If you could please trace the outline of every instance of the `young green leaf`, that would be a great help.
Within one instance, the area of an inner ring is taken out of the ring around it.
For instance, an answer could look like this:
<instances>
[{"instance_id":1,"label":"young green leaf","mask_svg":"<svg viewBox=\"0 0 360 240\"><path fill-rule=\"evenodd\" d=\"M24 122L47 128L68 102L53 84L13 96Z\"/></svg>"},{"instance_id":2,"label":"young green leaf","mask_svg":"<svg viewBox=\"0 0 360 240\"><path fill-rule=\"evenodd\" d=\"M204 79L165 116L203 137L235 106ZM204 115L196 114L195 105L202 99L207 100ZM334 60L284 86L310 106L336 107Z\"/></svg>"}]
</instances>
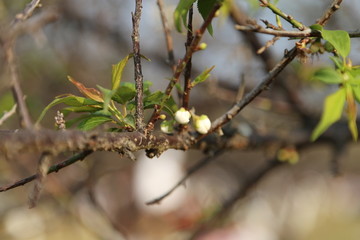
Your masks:
<instances>
[{"instance_id":1,"label":"young green leaf","mask_svg":"<svg viewBox=\"0 0 360 240\"><path fill-rule=\"evenodd\" d=\"M314 130L311 137L311 140L314 141L334 123L340 119L342 114L346 98L346 90L343 88L341 88L334 93L326 97L324 104L324 107L322 116L320 121Z\"/></svg>"},{"instance_id":2,"label":"young green leaf","mask_svg":"<svg viewBox=\"0 0 360 240\"><path fill-rule=\"evenodd\" d=\"M165 111L171 115L175 115L174 114L177 110L177 106L173 98L171 97L164 102L163 102L166 97L164 93L160 91L156 91L147 97L144 98L144 109L154 108L154 105L159 105L163 104L164 110Z\"/></svg>"},{"instance_id":3,"label":"young green leaf","mask_svg":"<svg viewBox=\"0 0 360 240\"><path fill-rule=\"evenodd\" d=\"M104 101L103 106L103 111L106 115L108 113L108 109L110 104L111 99L115 92L115 90L112 90L104 88L98 85L97 87L99 88L102 93Z\"/></svg>"},{"instance_id":4,"label":"young green leaf","mask_svg":"<svg viewBox=\"0 0 360 240\"><path fill-rule=\"evenodd\" d=\"M356 141L358 137L358 133L356 121L357 115L357 106L355 101L353 92L352 87L348 84L345 85L346 91L346 96L347 108L348 126L350 131L352 135L354 140Z\"/></svg>"},{"instance_id":5,"label":"young green leaf","mask_svg":"<svg viewBox=\"0 0 360 240\"><path fill-rule=\"evenodd\" d=\"M214 6L219 0L198 0L197 5L198 9L204 20L205 21L209 15ZM207 28L208 31L211 36L213 35L213 29L211 24L211 22Z\"/></svg>"},{"instance_id":6,"label":"young green leaf","mask_svg":"<svg viewBox=\"0 0 360 240\"><path fill-rule=\"evenodd\" d=\"M323 38L331 43L340 55L344 58L345 58L349 55L351 47L351 43L349 35L346 31L340 30L322 30L321 33Z\"/></svg>"},{"instance_id":7,"label":"young green leaf","mask_svg":"<svg viewBox=\"0 0 360 240\"><path fill-rule=\"evenodd\" d=\"M323 30L323 26L322 26L319 24L314 24L309 27L311 30L318 31L322 31Z\"/></svg>"},{"instance_id":8,"label":"young green leaf","mask_svg":"<svg viewBox=\"0 0 360 240\"><path fill-rule=\"evenodd\" d=\"M106 116L100 116L92 115L80 122L78 126L80 130L87 131L91 130L98 126L107 122L113 121L112 120L110 117Z\"/></svg>"},{"instance_id":9,"label":"young green leaf","mask_svg":"<svg viewBox=\"0 0 360 240\"><path fill-rule=\"evenodd\" d=\"M338 57L330 57L330 58L334 63L337 68L341 70L343 70L344 66L344 64L342 60L343 59L341 59Z\"/></svg>"},{"instance_id":10,"label":"young green leaf","mask_svg":"<svg viewBox=\"0 0 360 240\"><path fill-rule=\"evenodd\" d=\"M75 81L72 77L68 76L68 80L75 85L82 94L86 97L94 100L98 102L102 102L104 101L102 96L100 92L96 89L92 88L86 88L82 83Z\"/></svg>"},{"instance_id":11,"label":"young green leaf","mask_svg":"<svg viewBox=\"0 0 360 240\"><path fill-rule=\"evenodd\" d=\"M136 128L135 121L135 117L133 115L129 114L124 118L124 123L130 126L134 129Z\"/></svg>"},{"instance_id":12,"label":"young green leaf","mask_svg":"<svg viewBox=\"0 0 360 240\"><path fill-rule=\"evenodd\" d=\"M214 68L216 66L213 66L209 68L204 70L203 72L192 81L191 86L193 87L200 83L205 81L210 75L210 73Z\"/></svg>"},{"instance_id":13,"label":"young green leaf","mask_svg":"<svg viewBox=\"0 0 360 240\"><path fill-rule=\"evenodd\" d=\"M54 106L58 104L63 103L69 106L77 107L89 105L99 106L99 102L87 98L75 96L76 95L67 95L65 96L61 96L54 99L51 103L47 105L41 113L36 123L37 124L42 120L48 110Z\"/></svg>"},{"instance_id":14,"label":"young green leaf","mask_svg":"<svg viewBox=\"0 0 360 240\"><path fill-rule=\"evenodd\" d=\"M182 32L182 22L186 27L187 25L187 14L190 8L196 0L180 0L174 12L174 23L176 28L178 32Z\"/></svg>"},{"instance_id":15,"label":"young green leaf","mask_svg":"<svg viewBox=\"0 0 360 240\"><path fill-rule=\"evenodd\" d=\"M120 84L123 72L124 69L128 61L132 56L133 58L133 54L131 53L124 58L118 63L117 64L112 66L112 88L113 90L118 88Z\"/></svg>"},{"instance_id":16,"label":"young green leaf","mask_svg":"<svg viewBox=\"0 0 360 240\"><path fill-rule=\"evenodd\" d=\"M136 94L136 92L135 88L124 85L123 85L119 87L118 87L115 93L112 97L113 100L121 104L126 104L126 103L134 98Z\"/></svg>"},{"instance_id":17,"label":"young green leaf","mask_svg":"<svg viewBox=\"0 0 360 240\"><path fill-rule=\"evenodd\" d=\"M341 74L336 71L335 69L328 67L324 68L322 68L317 70L313 75L312 79L315 80L321 81L328 84L338 84L342 82L342 78Z\"/></svg>"},{"instance_id":18,"label":"young green leaf","mask_svg":"<svg viewBox=\"0 0 360 240\"><path fill-rule=\"evenodd\" d=\"M67 107L62 109L61 111L66 117L69 113L74 112L79 113L79 112L83 113L84 112L88 112L90 113L98 111L102 108L100 105L95 105L91 106L87 106L71 107Z\"/></svg>"}]
</instances>

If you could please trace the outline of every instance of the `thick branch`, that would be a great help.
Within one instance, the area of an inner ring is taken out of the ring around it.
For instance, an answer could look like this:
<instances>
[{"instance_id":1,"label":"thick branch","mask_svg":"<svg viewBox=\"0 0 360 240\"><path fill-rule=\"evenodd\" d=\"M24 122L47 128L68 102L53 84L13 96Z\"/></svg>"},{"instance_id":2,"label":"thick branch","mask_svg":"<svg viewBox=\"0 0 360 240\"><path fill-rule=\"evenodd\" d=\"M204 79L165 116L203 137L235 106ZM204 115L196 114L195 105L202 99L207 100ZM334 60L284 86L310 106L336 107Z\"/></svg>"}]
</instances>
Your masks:
<instances>
[{"instance_id":1,"label":"thick branch","mask_svg":"<svg viewBox=\"0 0 360 240\"><path fill-rule=\"evenodd\" d=\"M0 131L0 152L9 157L13 156L17 154L26 152L30 153L39 152L46 152L55 156L60 153L64 152L95 151L113 151L121 153L134 152L143 149L148 150L148 156L153 157L159 155L164 151L170 148L177 149L187 149L191 146L190 139L183 136L172 136L161 133L150 134L145 137L142 133L136 132L119 133L103 132L86 132L66 130L67 131L39 130L22 130L17 132L7 131Z\"/></svg>"}]
</instances>

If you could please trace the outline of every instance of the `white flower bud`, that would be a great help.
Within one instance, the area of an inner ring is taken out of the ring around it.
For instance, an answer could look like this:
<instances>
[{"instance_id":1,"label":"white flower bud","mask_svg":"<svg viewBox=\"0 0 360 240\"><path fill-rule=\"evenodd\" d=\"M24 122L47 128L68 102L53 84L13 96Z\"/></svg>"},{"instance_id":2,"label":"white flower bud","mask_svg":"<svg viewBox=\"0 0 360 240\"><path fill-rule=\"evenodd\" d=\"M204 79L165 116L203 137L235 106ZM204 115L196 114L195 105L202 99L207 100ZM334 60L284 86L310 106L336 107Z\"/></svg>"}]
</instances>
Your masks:
<instances>
[{"instance_id":1,"label":"white flower bud","mask_svg":"<svg viewBox=\"0 0 360 240\"><path fill-rule=\"evenodd\" d=\"M196 131L200 133L201 134L205 134L210 130L211 126L211 122L207 115L202 115L200 116L195 118L195 127Z\"/></svg>"},{"instance_id":2,"label":"white flower bud","mask_svg":"<svg viewBox=\"0 0 360 240\"><path fill-rule=\"evenodd\" d=\"M183 107L179 109L175 114L175 119L178 123L183 124L185 124L189 123L191 116L190 112L186 110Z\"/></svg>"},{"instance_id":3,"label":"white flower bud","mask_svg":"<svg viewBox=\"0 0 360 240\"><path fill-rule=\"evenodd\" d=\"M163 121L160 126L161 131L167 134L169 134L173 132L173 121Z\"/></svg>"}]
</instances>

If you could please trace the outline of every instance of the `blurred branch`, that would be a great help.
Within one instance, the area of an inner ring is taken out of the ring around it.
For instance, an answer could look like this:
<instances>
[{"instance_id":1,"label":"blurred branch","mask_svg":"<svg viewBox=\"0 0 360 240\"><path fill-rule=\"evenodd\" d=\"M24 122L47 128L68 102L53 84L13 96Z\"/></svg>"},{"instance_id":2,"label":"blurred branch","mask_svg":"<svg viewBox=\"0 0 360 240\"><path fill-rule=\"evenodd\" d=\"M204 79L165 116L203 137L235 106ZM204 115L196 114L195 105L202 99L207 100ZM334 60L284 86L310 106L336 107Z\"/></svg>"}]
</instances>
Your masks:
<instances>
[{"instance_id":1,"label":"blurred branch","mask_svg":"<svg viewBox=\"0 0 360 240\"><path fill-rule=\"evenodd\" d=\"M326 24L327 22L335 12L336 11L340 8L340 4L342 3L342 0L334 0L330 7L327 10L321 18L316 21L316 23L322 25L322 26Z\"/></svg>"},{"instance_id":2,"label":"blurred branch","mask_svg":"<svg viewBox=\"0 0 360 240\"><path fill-rule=\"evenodd\" d=\"M16 113L17 104L14 104L14 105L9 111L4 113L4 114L0 119L0 126L8 119L13 115Z\"/></svg>"},{"instance_id":3,"label":"blurred branch","mask_svg":"<svg viewBox=\"0 0 360 240\"><path fill-rule=\"evenodd\" d=\"M32 123L30 115L24 99L24 95L20 85L14 51L16 40L16 33L17 29L20 24L31 16L40 3L40 0L32 0L26 7L23 12L16 14L15 18L12 22L8 30L5 35L5 39L3 39L3 45L5 54L5 58L9 69L11 80L12 90L14 98L17 103L20 116L20 122L21 126L28 129L32 127Z\"/></svg>"},{"instance_id":4,"label":"blurred branch","mask_svg":"<svg viewBox=\"0 0 360 240\"><path fill-rule=\"evenodd\" d=\"M306 37L321 37L321 33L317 31L312 31L311 29L307 29L303 31L291 31L279 30L267 29L262 27L258 25L245 26L243 25L236 25L235 28L240 31L243 31L260 33L281 37L297 38ZM348 33L351 38L355 38L360 37L360 31L349 31Z\"/></svg>"},{"instance_id":5,"label":"blurred branch","mask_svg":"<svg viewBox=\"0 0 360 240\"><path fill-rule=\"evenodd\" d=\"M234 117L246 106L263 91L267 89L271 84L275 78L297 55L297 50L295 46L293 49L289 51L287 55L283 57L283 58L268 74L255 88L248 93L238 102L229 110L224 114L213 122L211 130L209 132L213 132L228 122Z\"/></svg>"},{"instance_id":6,"label":"blurred branch","mask_svg":"<svg viewBox=\"0 0 360 240\"><path fill-rule=\"evenodd\" d=\"M39 199L41 193L44 186L44 183L49 170L51 158L51 155L45 152L43 153L42 153L39 159L38 166L38 168L36 176L36 180L33 188L29 196L28 203L29 201L29 208L31 208L35 207Z\"/></svg>"},{"instance_id":7,"label":"blurred branch","mask_svg":"<svg viewBox=\"0 0 360 240\"><path fill-rule=\"evenodd\" d=\"M54 172L57 172L63 168L64 168L77 162L78 161L83 160L84 158L92 153L92 151L85 151L80 153L60 163L53 165L48 169L47 174L50 174ZM39 174L35 174L33 175L2 187L0 187L0 192L4 192L17 187L22 186L37 179L38 175Z\"/></svg>"},{"instance_id":8,"label":"blurred branch","mask_svg":"<svg viewBox=\"0 0 360 240\"><path fill-rule=\"evenodd\" d=\"M134 70L135 76L136 94L135 98L136 106L135 121L136 127L139 132L144 133L145 129L144 128L144 117L143 94L143 79L141 63L140 46L140 40L139 27L141 16L142 4L142 0L136 0L135 9L135 13L132 13L133 30L132 37L134 58Z\"/></svg>"},{"instance_id":9,"label":"blurred branch","mask_svg":"<svg viewBox=\"0 0 360 240\"><path fill-rule=\"evenodd\" d=\"M211 155L204 158L191 167L187 170L185 175L170 189L167 192L160 196L150 201L146 202L147 205L160 204L162 200L169 196L179 187L185 184L185 182L188 178L199 170L203 168L216 159L217 156L221 155L224 151L224 149L217 151Z\"/></svg>"},{"instance_id":10,"label":"blurred branch","mask_svg":"<svg viewBox=\"0 0 360 240\"><path fill-rule=\"evenodd\" d=\"M254 187L268 174L274 170L278 167L284 165L284 162L280 162L276 158L267 160L266 164L261 167L244 179L243 186L236 192L227 200L223 202L217 211L206 221L200 225L192 235L190 239L198 239L198 237L215 226L217 224L223 220L223 217L227 215L234 205L238 200L243 198L243 197L247 196L248 192Z\"/></svg>"},{"instance_id":11,"label":"blurred branch","mask_svg":"<svg viewBox=\"0 0 360 240\"><path fill-rule=\"evenodd\" d=\"M171 34L170 27L169 27L167 19L165 15L164 8L163 0L157 0L157 3L159 8L162 24L166 42L168 54L168 60L172 70L173 74L175 73L176 66L174 54L173 44L173 40Z\"/></svg>"}]
</instances>

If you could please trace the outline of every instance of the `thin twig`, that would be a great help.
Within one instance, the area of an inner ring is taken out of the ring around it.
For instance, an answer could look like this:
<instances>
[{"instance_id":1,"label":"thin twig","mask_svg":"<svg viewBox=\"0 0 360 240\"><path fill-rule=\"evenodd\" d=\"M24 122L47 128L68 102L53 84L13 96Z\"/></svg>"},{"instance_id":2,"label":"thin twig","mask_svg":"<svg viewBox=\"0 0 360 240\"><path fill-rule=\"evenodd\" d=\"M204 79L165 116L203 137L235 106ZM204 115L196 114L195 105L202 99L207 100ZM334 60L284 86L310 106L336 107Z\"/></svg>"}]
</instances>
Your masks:
<instances>
[{"instance_id":1,"label":"thin twig","mask_svg":"<svg viewBox=\"0 0 360 240\"><path fill-rule=\"evenodd\" d=\"M184 90L182 98L182 106L186 109L188 110L189 106L190 93L191 87L191 82L192 62L192 57L190 57L190 58L186 65L184 72ZM188 17L187 36L187 40L185 44L186 52L188 47L190 47L194 37L193 34L193 28L192 24L193 18L193 7L189 8Z\"/></svg>"},{"instance_id":2,"label":"thin twig","mask_svg":"<svg viewBox=\"0 0 360 240\"><path fill-rule=\"evenodd\" d=\"M24 99L24 95L20 85L19 80L17 69L17 65L15 60L14 49L15 41L10 41L12 42L7 42L4 44L5 52L5 57L8 65L11 78L12 87L12 91L15 101L17 102L18 108L20 115L20 123L22 127L29 129L33 126L29 112Z\"/></svg>"},{"instance_id":3,"label":"thin twig","mask_svg":"<svg viewBox=\"0 0 360 240\"><path fill-rule=\"evenodd\" d=\"M141 16L142 4L142 0L136 0L135 13L132 13L133 31L132 35L133 49L134 57L133 55L134 63L135 82L136 88L136 95L135 99L136 103L136 110L135 119L136 127L138 131L144 133L145 129L144 128L144 118L143 95L143 79L141 63L140 46L140 40L139 27Z\"/></svg>"},{"instance_id":4,"label":"thin twig","mask_svg":"<svg viewBox=\"0 0 360 240\"><path fill-rule=\"evenodd\" d=\"M295 19L291 16L285 13L280 9L273 4L269 2L267 1L269 0L259 0L261 4L261 6L266 7L272 11L275 14L279 16L288 22L294 27L302 31L307 29L307 27L300 22Z\"/></svg>"},{"instance_id":5,"label":"thin twig","mask_svg":"<svg viewBox=\"0 0 360 240\"><path fill-rule=\"evenodd\" d=\"M340 4L341 4L343 0L334 0L330 7L328 9L321 18L316 21L316 23L322 25L322 26L326 24L327 22L336 11L340 8Z\"/></svg>"},{"instance_id":6,"label":"thin twig","mask_svg":"<svg viewBox=\"0 0 360 240\"><path fill-rule=\"evenodd\" d=\"M171 67L173 73L175 72L176 66L174 54L173 43L173 39L172 39L170 27L169 27L167 19L165 15L164 8L163 0L157 0L157 4L159 8L162 24L165 37L166 44L167 48L168 56L168 61Z\"/></svg>"},{"instance_id":7,"label":"thin twig","mask_svg":"<svg viewBox=\"0 0 360 240\"><path fill-rule=\"evenodd\" d=\"M303 31L290 31L280 30L266 29L260 26L253 26L235 25L235 28L240 31L251 32L266 34L281 37L297 38L308 37L321 37L321 33L317 31L311 31L311 29L307 29ZM352 38L356 38L360 37L360 31L348 31L349 37Z\"/></svg>"},{"instance_id":8,"label":"thin twig","mask_svg":"<svg viewBox=\"0 0 360 240\"><path fill-rule=\"evenodd\" d=\"M0 126L8 119L13 115L16 113L17 104L14 104L14 105L9 111L4 113L2 117L0 119Z\"/></svg>"},{"instance_id":9,"label":"thin twig","mask_svg":"<svg viewBox=\"0 0 360 240\"><path fill-rule=\"evenodd\" d=\"M305 37L320 36L320 33L318 32L312 32L311 29L307 29L303 31L291 31L279 30L267 29L260 26L249 26L237 25L234 27L238 30L243 31L255 32L260 33L277 36L282 37Z\"/></svg>"},{"instance_id":10,"label":"thin twig","mask_svg":"<svg viewBox=\"0 0 360 240\"><path fill-rule=\"evenodd\" d=\"M199 228L194 232L190 239L198 239L198 237L210 229L211 229L217 224L223 220L224 216L226 216L238 200L246 196L251 189L255 186L268 174L278 167L283 165L284 163L279 161L275 159L272 159L267 161L265 165L261 167L249 176L245 178L243 185L240 189L227 200L221 204L221 205L218 209L208 220L201 224Z\"/></svg>"},{"instance_id":11,"label":"thin twig","mask_svg":"<svg viewBox=\"0 0 360 240\"><path fill-rule=\"evenodd\" d=\"M52 173L57 172L63 168L64 168L77 162L78 161L83 160L84 158L92 153L92 151L84 151L60 163L54 165L50 167L47 173L47 174L51 174ZM34 174L34 175L28 177L2 187L0 187L0 192L4 192L17 187L22 186L28 183L33 181L37 178L38 174Z\"/></svg>"},{"instance_id":12,"label":"thin twig","mask_svg":"<svg viewBox=\"0 0 360 240\"><path fill-rule=\"evenodd\" d=\"M228 111L212 123L212 127L208 133L208 134L216 130L231 120L235 116L256 97L262 92L267 89L268 89L271 84L279 73L296 57L297 53L297 49L294 47L268 74L265 79L260 82L257 86L248 93ZM204 135L200 136L203 137Z\"/></svg>"},{"instance_id":13,"label":"thin twig","mask_svg":"<svg viewBox=\"0 0 360 240\"><path fill-rule=\"evenodd\" d=\"M14 51L16 40L15 34L11 33L17 29L17 26L30 17L39 4L41 0L32 0L26 7L23 12L17 14L11 24L10 29L7 34L8 38L4 40L4 45L5 57L9 70L11 78L12 88L13 95L16 102L17 102L18 108L20 115L20 123L22 127L27 128L32 128L33 125L31 119L29 112L24 99L24 95L20 86L15 57Z\"/></svg>"},{"instance_id":14,"label":"thin twig","mask_svg":"<svg viewBox=\"0 0 360 240\"><path fill-rule=\"evenodd\" d=\"M220 2L216 4L215 5L209 14L207 18L199 29L195 31L195 35L190 47L188 47L184 57L178 63L174 74L165 91L165 93L166 97L164 98L160 107L156 108L153 113L148 124L147 128L148 130L152 130L151 128L153 127L155 122L159 119L159 116L165 102L170 98L171 92L176 83L178 82L181 74L185 68L185 67L187 63L190 59L197 48L199 43L202 38L204 33L211 22L215 16L215 15L217 11L221 6Z\"/></svg>"},{"instance_id":15,"label":"thin twig","mask_svg":"<svg viewBox=\"0 0 360 240\"><path fill-rule=\"evenodd\" d=\"M160 204L162 200L171 195L176 189L185 184L185 181L192 175L198 171L203 168L214 160L215 160L217 156L221 155L224 151L224 149L220 150L219 150L210 156L205 157L187 170L185 175L170 189L167 192L160 196L150 201L146 202L147 205Z\"/></svg>"},{"instance_id":16,"label":"thin twig","mask_svg":"<svg viewBox=\"0 0 360 240\"><path fill-rule=\"evenodd\" d=\"M280 39L278 36L273 37L271 40L270 40L266 42L266 43L262 48L258 49L256 53L259 54L261 54L270 47L275 44L276 41Z\"/></svg>"},{"instance_id":17,"label":"thin twig","mask_svg":"<svg viewBox=\"0 0 360 240\"><path fill-rule=\"evenodd\" d=\"M39 159L38 168L36 176L36 180L33 189L29 195L28 204L29 202L29 208L31 208L35 207L40 197L40 195L43 189L45 180L49 170L51 158L51 155L47 153L42 153Z\"/></svg>"}]
</instances>

